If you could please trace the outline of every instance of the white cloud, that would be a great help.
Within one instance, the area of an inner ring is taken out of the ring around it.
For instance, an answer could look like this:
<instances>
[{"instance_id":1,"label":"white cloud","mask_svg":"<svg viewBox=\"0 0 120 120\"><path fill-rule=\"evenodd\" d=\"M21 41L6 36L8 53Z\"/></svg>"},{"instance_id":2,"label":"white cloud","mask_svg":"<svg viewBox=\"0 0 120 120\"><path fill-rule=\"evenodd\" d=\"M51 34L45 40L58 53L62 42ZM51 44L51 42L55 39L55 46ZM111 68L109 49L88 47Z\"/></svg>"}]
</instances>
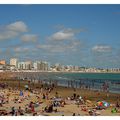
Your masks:
<instances>
[{"instance_id":1,"label":"white cloud","mask_svg":"<svg viewBox=\"0 0 120 120\"><path fill-rule=\"evenodd\" d=\"M38 48L36 48L32 46L23 46L25 47L21 46L19 46L14 48L13 47L13 52L14 50L15 54L23 53L21 54L26 54L27 53L32 54L33 51L34 53L38 51Z\"/></svg>"},{"instance_id":2,"label":"white cloud","mask_svg":"<svg viewBox=\"0 0 120 120\"><path fill-rule=\"evenodd\" d=\"M61 52L72 51L76 51L78 46L80 46L80 42L78 41L73 41L69 44L64 45L66 44L58 45L60 44L41 44L37 45L37 48L41 49L46 50L49 52L53 52L56 53Z\"/></svg>"},{"instance_id":3,"label":"white cloud","mask_svg":"<svg viewBox=\"0 0 120 120\"><path fill-rule=\"evenodd\" d=\"M70 32L60 31L56 33L51 36L51 39L54 40L66 40L71 39L74 35L74 33Z\"/></svg>"},{"instance_id":4,"label":"white cloud","mask_svg":"<svg viewBox=\"0 0 120 120\"><path fill-rule=\"evenodd\" d=\"M4 31L0 33L0 40L2 40L11 39L17 36L18 36L18 32L10 31Z\"/></svg>"},{"instance_id":5,"label":"white cloud","mask_svg":"<svg viewBox=\"0 0 120 120\"><path fill-rule=\"evenodd\" d=\"M47 38L50 40L54 40L58 41L69 40L74 39L76 34L82 31L82 29L75 29L69 28L65 28L55 33L49 37Z\"/></svg>"},{"instance_id":6,"label":"white cloud","mask_svg":"<svg viewBox=\"0 0 120 120\"><path fill-rule=\"evenodd\" d=\"M37 48L45 49L49 49L53 46L51 45L45 45L47 44L41 45L39 45L41 44L37 45Z\"/></svg>"},{"instance_id":7,"label":"white cloud","mask_svg":"<svg viewBox=\"0 0 120 120\"><path fill-rule=\"evenodd\" d=\"M11 31L22 32L27 32L28 30L27 26L24 22L20 21L18 21L13 23L12 23L6 26L7 29Z\"/></svg>"},{"instance_id":8,"label":"white cloud","mask_svg":"<svg viewBox=\"0 0 120 120\"><path fill-rule=\"evenodd\" d=\"M21 40L24 42L36 42L38 38L38 36L33 34L28 34L21 36Z\"/></svg>"},{"instance_id":9,"label":"white cloud","mask_svg":"<svg viewBox=\"0 0 120 120\"><path fill-rule=\"evenodd\" d=\"M38 50L39 49L42 49L48 52L59 53L63 52L67 52L76 51L80 46L80 42L76 37L75 35L78 33L79 33L84 30L80 29L65 28L65 27L61 30L60 30L57 32L48 37L48 41L47 42L49 43L37 45Z\"/></svg>"},{"instance_id":10,"label":"white cloud","mask_svg":"<svg viewBox=\"0 0 120 120\"><path fill-rule=\"evenodd\" d=\"M17 47L15 48L14 49L15 52L20 52L21 50L21 48L19 47Z\"/></svg>"},{"instance_id":11,"label":"white cloud","mask_svg":"<svg viewBox=\"0 0 120 120\"><path fill-rule=\"evenodd\" d=\"M13 49L15 50L13 51L18 52L28 52L30 49L26 47L17 47Z\"/></svg>"},{"instance_id":12,"label":"white cloud","mask_svg":"<svg viewBox=\"0 0 120 120\"><path fill-rule=\"evenodd\" d=\"M66 48L62 46L62 47L58 45L47 45L43 44L45 45L38 45L37 48L43 49L48 51L49 52L63 52L65 49Z\"/></svg>"},{"instance_id":13,"label":"white cloud","mask_svg":"<svg viewBox=\"0 0 120 120\"><path fill-rule=\"evenodd\" d=\"M97 45L95 46L91 49L95 52L102 52L100 53L105 52L111 52L112 50L111 46L105 45Z\"/></svg>"},{"instance_id":14,"label":"white cloud","mask_svg":"<svg viewBox=\"0 0 120 120\"><path fill-rule=\"evenodd\" d=\"M8 25L6 25L0 28L0 40L4 40L11 39L16 37L22 33L29 31L28 30L28 29L25 23L21 21L17 21L19 22L15 22Z\"/></svg>"}]
</instances>

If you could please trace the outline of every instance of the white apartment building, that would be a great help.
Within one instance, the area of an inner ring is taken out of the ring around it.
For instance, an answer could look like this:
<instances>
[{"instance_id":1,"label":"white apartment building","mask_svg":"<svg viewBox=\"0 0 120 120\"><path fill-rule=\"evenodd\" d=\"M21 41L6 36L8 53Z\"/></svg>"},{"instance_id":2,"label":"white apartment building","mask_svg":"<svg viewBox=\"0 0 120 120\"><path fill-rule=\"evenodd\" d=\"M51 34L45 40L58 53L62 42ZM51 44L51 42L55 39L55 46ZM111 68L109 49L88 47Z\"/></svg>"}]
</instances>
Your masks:
<instances>
[{"instance_id":1,"label":"white apartment building","mask_svg":"<svg viewBox=\"0 0 120 120\"><path fill-rule=\"evenodd\" d=\"M18 69L21 70L31 70L32 68L32 62L30 61L27 61L23 62L18 62Z\"/></svg>"},{"instance_id":2,"label":"white apartment building","mask_svg":"<svg viewBox=\"0 0 120 120\"><path fill-rule=\"evenodd\" d=\"M47 71L49 70L49 64L45 61L37 61L33 63L33 66L34 70Z\"/></svg>"},{"instance_id":3,"label":"white apartment building","mask_svg":"<svg viewBox=\"0 0 120 120\"><path fill-rule=\"evenodd\" d=\"M18 61L18 59L16 58L11 58L10 61L10 65L17 67Z\"/></svg>"}]
</instances>

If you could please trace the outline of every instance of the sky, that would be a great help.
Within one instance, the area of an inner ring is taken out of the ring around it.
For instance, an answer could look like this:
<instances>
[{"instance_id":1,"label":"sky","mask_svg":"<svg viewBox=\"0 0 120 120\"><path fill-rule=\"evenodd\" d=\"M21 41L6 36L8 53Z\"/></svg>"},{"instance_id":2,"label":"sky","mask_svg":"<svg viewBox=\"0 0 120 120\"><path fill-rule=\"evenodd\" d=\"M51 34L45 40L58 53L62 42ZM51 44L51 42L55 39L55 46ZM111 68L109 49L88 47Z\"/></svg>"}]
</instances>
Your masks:
<instances>
[{"instance_id":1,"label":"sky","mask_svg":"<svg viewBox=\"0 0 120 120\"><path fill-rule=\"evenodd\" d=\"M18 5L0 5L0 59L6 59L9 63L9 59L14 57L19 59L21 61L31 60L34 61L39 60L43 60L47 61L52 64L59 63L63 65L75 65L88 67L107 68L120 68L120 5L71 5L38 5L40 4L34 5L28 4L24 5L20 4Z\"/></svg>"}]
</instances>

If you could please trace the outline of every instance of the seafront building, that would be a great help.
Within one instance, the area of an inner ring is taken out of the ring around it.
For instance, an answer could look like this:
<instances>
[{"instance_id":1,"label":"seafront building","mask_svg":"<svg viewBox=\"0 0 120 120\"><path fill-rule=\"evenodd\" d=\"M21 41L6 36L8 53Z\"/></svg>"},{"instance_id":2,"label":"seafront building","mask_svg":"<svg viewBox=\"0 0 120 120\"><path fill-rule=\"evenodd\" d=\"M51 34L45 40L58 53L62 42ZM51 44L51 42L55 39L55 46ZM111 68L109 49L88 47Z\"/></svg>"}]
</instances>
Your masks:
<instances>
[{"instance_id":1,"label":"seafront building","mask_svg":"<svg viewBox=\"0 0 120 120\"><path fill-rule=\"evenodd\" d=\"M18 68L17 66L18 70L22 70L25 69L25 62L18 62L18 66L17 64Z\"/></svg>"},{"instance_id":2,"label":"seafront building","mask_svg":"<svg viewBox=\"0 0 120 120\"><path fill-rule=\"evenodd\" d=\"M33 68L34 70L43 71L49 71L49 63L45 61L37 61L33 63Z\"/></svg>"},{"instance_id":3,"label":"seafront building","mask_svg":"<svg viewBox=\"0 0 120 120\"><path fill-rule=\"evenodd\" d=\"M23 62L18 62L18 70L32 70L32 62L30 61L27 61Z\"/></svg>"},{"instance_id":4,"label":"seafront building","mask_svg":"<svg viewBox=\"0 0 120 120\"><path fill-rule=\"evenodd\" d=\"M98 73L102 72L105 73L109 72L112 73L110 72L115 73L120 73L120 68L101 68L89 67L85 67L70 65L63 65L59 63L58 63L51 65L50 64L50 63L43 60L34 61L34 62L30 60L26 61L19 61L18 58L11 58L9 64L6 63L6 60L0 60L0 72L5 71L23 71L21 70L26 71L41 71L45 72L43 71L56 72L94 72Z\"/></svg>"},{"instance_id":5,"label":"seafront building","mask_svg":"<svg viewBox=\"0 0 120 120\"><path fill-rule=\"evenodd\" d=\"M5 65L1 64L0 65L0 71L6 70L5 69Z\"/></svg>"},{"instance_id":6,"label":"seafront building","mask_svg":"<svg viewBox=\"0 0 120 120\"><path fill-rule=\"evenodd\" d=\"M6 63L6 61L4 60L0 60L0 64L5 65Z\"/></svg>"},{"instance_id":7,"label":"seafront building","mask_svg":"<svg viewBox=\"0 0 120 120\"><path fill-rule=\"evenodd\" d=\"M17 69L18 59L16 58L11 58L10 60L10 64L11 66L15 66Z\"/></svg>"}]
</instances>

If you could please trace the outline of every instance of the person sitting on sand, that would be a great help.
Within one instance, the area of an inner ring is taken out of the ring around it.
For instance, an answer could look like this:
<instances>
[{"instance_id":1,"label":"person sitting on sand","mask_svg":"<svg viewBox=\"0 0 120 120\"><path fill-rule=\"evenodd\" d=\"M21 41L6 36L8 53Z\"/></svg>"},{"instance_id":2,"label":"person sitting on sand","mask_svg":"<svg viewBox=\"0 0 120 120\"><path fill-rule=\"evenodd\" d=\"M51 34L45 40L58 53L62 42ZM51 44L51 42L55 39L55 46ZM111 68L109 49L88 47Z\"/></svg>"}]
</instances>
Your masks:
<instances>
[{"instance_id":1,"label":"person sitting on sand","mask_svg":"<svg viewBox=\"0 0 120 120\"><path fill-rule=\"evenodd\" d=\"M75 114L74 112L72 116L75 116Z\"/></svg>"},{"instance_id":2,"label":"person sitting on sand","mask_svg":"<svg viewBox=\"0 0 120 120\"><path fill-rule=\"evenodd\" d=\"M23 111L19 105L18 112L20 115L24 115L23 112Z\"/></svg>"},{"instance_id":3,"label":"person sitting on sand","mask_svg":"<svg viewBox=\"0 0 120 120\"><path fill-rule=\"evenodd\" d=\"M94 114L95 113L91 110L88 111L88 112L90 116L93 116Z\"/></svg>"},{"instance_id":4,"label":"person sitting on sand","mask_svg":"<svg viewBox=\"0 0 120 120\"><path fill-rule=\"evenodd\" d=\"M2 100L0 98L0 107L2 107Z\"/></svg>"},{"instance_id":5,"label":"person sitting on sand","mask_svg":"<svg viewBox=\"0 0 120 120\"><path fill-rule=\"evenodd\" d=\"M116 107L116 108L120 108L119 102L117 100Z\"/></svg>"},{"instance_id":6,"label":"person sitting on sand","mask_svg":"<svg viewBox=\"0 0 120 120\"><path fill-rule=\"evenodd\" d=\"M61 107L64 107L65 103L63 100L61 103Z\"/></svg>"},{"instance_id":7,"label":"person sitting on sand","mask_svg":"<svg viewBox=\"0 0 120 120\"><path fill-rule=\"evenodd\" d=\"M15 107L12 107L11 110L12 117L13 116L15 115Z\"/></svg>"},{"instance_id":8,"label":"person sitting on sand","mask_svg":"<svg viewBox=\"0 0 120 120\"><path fill-rule=\"evenodd\" d=\"M73 99L76 99L76 93L73 94Z\"/></svg>"},{"instance_id":9,"label":"person sitting on sand","mask_svg":"<svg viewBox=\"0 0 120 120\"><path fill-rule=\"evenodd\" d=\"M28 111L28 107L26 105L25 109L25 113L29 112Z\"/></svg>"},{"instance_id":10,"label":"person sitting on sand","mask_svg":"<svg viewBox=\"0 0 120 120\"><path fill-rule=\"evenodd\" d=\"M49 99L48 94L48 92L46 92L46 99L48 100Z\"/></svg>"},{"instance_id":11,"label":"person sitting on sand","mask_svg":"<svg viewBox=\"0 0 120 120\"><path fill-rule=\"evenodd\" d=\"M44 111L47 112L48 108L48 106L46 106L43 111L44 113Z\"/></svg>"},{"instance_id":12,"label":"person sitting on sand","mask_svg":"<svg viewBox=\"0 0 120 120\"><path fill-rule=\"evenodd\" d=\"M51 104L48 108L48 112L52 112L53 110L53 105Z\"/></svg>"},{"instance_id":13,"label":"person sitting on sand","mask_svg":"<svg viewBox=\"0 0 120 120\"><path fill-rule=\"evenodd\" d=\"M113 113L117 113L118 111L116 107L112 109L111 112Z\"/></svg>"},{"instance_id":14,"label":"person sitting on sand","mask_svg":"<svg viewBox=\"0 0 120 120\"><path fill-rule=\"evenodd\" d=\"M23 101L20 99L18 99L18 103L21 103Z\"/></svg>"},{"instance_id":15,"label":"person sitting on sand","mask_svg":"<svg viewBox=\"0 0 120 120\"><path fill-rule=\"evenodd\" d=\"M15 114L13 115L17 116L18 114L17 110L15 110Z\"/></svg>"},{"instance_id":16,"label":"person sitting on sand","mask_svg":"<svg viewBox=\"0 0 120 120\"><path fill-rule=\"evenodd\" d=\"M35 104L32 104L31 109L32 112L34 113L35 112L34 105Z\"/></svg>"},{"instance_id":17,"label":"person sitting on sand","mask_svg":"<svg viewBox=\"0 0 120 120\"><path fill-rule=\"evenodd\" d=\"M32 116L37 116L37 112L36 112L32 114L34 115Z\"/></svg>"},{"instance_id":18,"label":"person sitting on sand","mask_svg":"<svg viewBox=\"0 0 120 120\"><path fill-rule=\"evenodd\" d=\"M33 103L32 100L29 105L29 108L31 108Z\"/></svg>"},{"instance_id":19,"label":"person sitting on sand","mask_svg":"<svg viewBox=\"0 0 120 120\"><path fill-rule=\"evenodd\" d=\"M58 98L58 92L56 92L55 95L56 98Z\"/></svg>"},{"instance_id":20,"label":"person sitting on sand","mask_svg":"<svg viewBox=\"0 0 120 120\"><path fill-rule=\"evenodd\" d=\"M6 103L9 103L9 95L6 99Z\"/></svg>"},{"instance_id":21,"label":"person sitting on sand","mask_svg":"<svg viewBox=\"0 0 120 120\"><path fill-rule=\"evenodd\" d=\"M88 110L86 106L81 106L81 110L83 111L87 111Z\"/></svg>"},{"instance_id":22,"label":"person sitting on sand","mask_svg":"<svg viewBox=\"0 0 120 120\"><path fill-rule=\"evenodd\" d=\"M46 112L50 112L48 113L53 112L53 105L52 104L50 105L45 107L44 111Z\"/></svg>"},{"instance_id":23,"label":"person sitting on sand","mask_svg":"<svg viewBox=\"0 0 120 120\"><path fill-rule=\"evenodd\" d=\"M44 92L43 95L42 99L45 99L46 98Z\"/></svg>"}]
</instances>

